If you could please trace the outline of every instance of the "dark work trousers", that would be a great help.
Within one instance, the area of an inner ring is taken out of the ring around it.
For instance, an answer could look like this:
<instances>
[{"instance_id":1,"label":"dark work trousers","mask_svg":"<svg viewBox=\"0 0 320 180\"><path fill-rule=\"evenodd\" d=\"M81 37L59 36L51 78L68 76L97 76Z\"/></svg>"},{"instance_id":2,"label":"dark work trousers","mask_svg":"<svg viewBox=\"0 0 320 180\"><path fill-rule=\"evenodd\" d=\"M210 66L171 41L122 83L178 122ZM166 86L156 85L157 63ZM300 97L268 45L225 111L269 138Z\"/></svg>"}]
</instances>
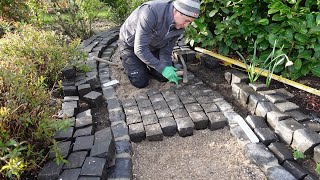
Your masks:
<instances>
[{"instance_id":1,"label":"dark work trousers","mask_svg":"<svg viewBox=\"0 0 320 180\"><path fill-rule=\"evenodd\" d=\"M159 81L162 82L166 82L167 80L162 74L158 72L154 69L148 66L143 62L135 55L133 47L128 46L123 43L124 42L119 42L120 57L122 61L122 64L129 79L132 85L138 88L142 88L146 87L149 83L150 78L153 77ZM152 52L154 56L158 58L159 56L159 51L156 51Z\"/></svg>"}]
</instances>

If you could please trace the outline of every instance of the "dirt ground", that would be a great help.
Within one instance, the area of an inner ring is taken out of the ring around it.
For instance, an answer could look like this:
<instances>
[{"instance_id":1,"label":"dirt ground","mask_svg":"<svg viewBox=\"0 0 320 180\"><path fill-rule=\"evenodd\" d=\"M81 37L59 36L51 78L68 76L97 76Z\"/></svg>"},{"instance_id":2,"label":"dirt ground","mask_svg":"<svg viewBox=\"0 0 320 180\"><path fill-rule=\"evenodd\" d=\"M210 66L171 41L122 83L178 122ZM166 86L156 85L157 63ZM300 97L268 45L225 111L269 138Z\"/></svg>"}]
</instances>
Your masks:
<instances>
[{"instance_id":1,"label":"dirt ground","mask_svg":"<svg viewBox=\"0 0 320 180\"><path fill-rule=\"evenodd\" d=\"M160 142L152 142L146 141L139 143L133 143L133 174L135 180L144 180L183 179L188 180L194 179L198 180L207 179L267 179L262 171L255 165L250 162L244 155L235 138L231 136L227 127L225 129L214 131L207 130L195 131L193 136L183 138L177 135L167 138ZM175 85L171 83L161 83L153 79L151 80L149 85L145 88L141 89L136 88L130 84L129 80L120 66L111 68L112 77L120 82L116 87L116 91L119 99L126 99L132 97L136 94L152 89L167 89ZM112 57L112 61L121 64L118 49Z\"/></svg>"}]
</instances>

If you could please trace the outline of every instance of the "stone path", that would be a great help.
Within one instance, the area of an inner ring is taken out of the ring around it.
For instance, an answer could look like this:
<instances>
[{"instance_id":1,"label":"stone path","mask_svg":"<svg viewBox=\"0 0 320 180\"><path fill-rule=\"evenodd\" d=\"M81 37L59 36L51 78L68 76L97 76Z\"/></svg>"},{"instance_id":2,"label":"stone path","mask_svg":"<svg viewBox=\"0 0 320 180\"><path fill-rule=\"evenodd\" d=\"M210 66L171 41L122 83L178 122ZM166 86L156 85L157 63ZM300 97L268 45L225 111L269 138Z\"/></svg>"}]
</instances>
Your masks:
<instances>
[{"instance_id":1,"label":"stone path","mask_svg":"<svg viewBox=\"0 0 320 180\"><path fill-rule=\"evenodd\" d=\"M233 110L231 105L217 92L209 88L200 80L189 73L188 75L189 83L165 90L154 89L120 101L116 95L115 88L106 85L113 80L110 74L110 68L108 64L94 61L91 57L95 56L109 61L115 49L119 30L115 28L92 37L82 43L84 51L89 52L89 57L85 64L93 69L89 72L80 75L73 66L63 70L64 79L63 83L64 101L60 118L69 118L75 125L66 131L57 133L55 137L59 142L58 148L62 150L62 155L68 159L69 163L57 165L52 160L47 163L39 175L39 179L66 179L71 180L76 179L132 179L132 151L131 142L140 142L144 140L153 141L162 141L165 136L172 136L176 134L182 137L192 136L195 130L208 129L215 130L228 127L231 133L238 141L251 161L257 164L269 179L315 179L312 174L302 169L293 161L292 154L284 143L278 142L280 140L305 153L314 153L315 158L319 157L320 137L312 128L305 128L299 122L309 119L296 110L298 106L287 101L291 95L282 90L274 91L262 90L262 84L247 86L245 76L235 72L226 72L226 78L232 85L232 95L236 98L251 111L253 115L243 118ZM94 120L90 109L103 106L106 101L111 127L96 131L94 127ZM85 111L79 105L79 100L87 102L89 106ZM248 137L250 133L243 131L246 127L253 135ZM258 139L259 143L251 143L254 138ZM52 154L51 159L56 155Z\"/></svg>"}]
</instances>

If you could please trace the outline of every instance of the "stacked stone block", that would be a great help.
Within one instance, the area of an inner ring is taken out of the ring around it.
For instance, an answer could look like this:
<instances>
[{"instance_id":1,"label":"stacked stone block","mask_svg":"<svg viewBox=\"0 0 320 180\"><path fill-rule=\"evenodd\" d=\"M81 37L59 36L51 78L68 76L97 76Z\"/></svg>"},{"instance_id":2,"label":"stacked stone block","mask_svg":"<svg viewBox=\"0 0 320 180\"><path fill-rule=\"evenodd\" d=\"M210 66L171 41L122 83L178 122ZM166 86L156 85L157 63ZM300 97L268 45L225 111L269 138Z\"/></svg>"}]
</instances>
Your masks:
<instances>
[{"instance_id":1,"label":"stacked stone block","mask_svg":"<svg viewBox=\"0 0 320 180\"><path fill-rule=\"evenodd\" d=\"M246 153L255 163L259 165L269 178L283 179L281 178L294 179L313 178L312 174L301 167L292 157L292 151L287 147L303 152L304 154L313 155L315 161L319 162L319 152L320 136L317 132L318 123L310 121L310 117L299 111L299 106L289 101L294 96L283 88L277 89L268 89L263 83L257 82L247 84L247 79L240 72L232 71L225 74L226 80L231 83L232 89L232 94L235 99L245 106L247 106L249 111L252 115L249 115L245 120L258 137L261 143L268 147L272 153L264 152L264 155L269 154L268 160L261 162L261 155L255 152L257 147L256 145L246 145ZM275 156L279 163L274 163ZM259 150L260 154L264 150ZM267 165L271 163L270 167Z\"/></svg>"}]
</instances>

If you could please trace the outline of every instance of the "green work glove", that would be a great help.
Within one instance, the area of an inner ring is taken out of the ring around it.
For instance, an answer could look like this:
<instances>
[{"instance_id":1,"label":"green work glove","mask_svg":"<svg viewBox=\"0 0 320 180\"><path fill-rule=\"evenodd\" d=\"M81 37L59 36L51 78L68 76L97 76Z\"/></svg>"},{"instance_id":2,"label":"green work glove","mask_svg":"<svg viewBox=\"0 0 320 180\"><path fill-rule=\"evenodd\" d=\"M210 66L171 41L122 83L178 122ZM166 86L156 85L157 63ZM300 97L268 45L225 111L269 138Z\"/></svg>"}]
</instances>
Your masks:
<instances>
[{"instance_id":1,"label":"green work glove","mask_svg":"<svg viewBox=\"0 0 320 180\"><path fill-rule=\"evenodd\" d=\"M173 82L177 84L178 84L178 81L182 79L181 78L177 76L176 72L174 71L178 70L172 66L167 66L163 69L162 74L163 76L169 80L169 82Z\"/></svg>"}]
</instances>

